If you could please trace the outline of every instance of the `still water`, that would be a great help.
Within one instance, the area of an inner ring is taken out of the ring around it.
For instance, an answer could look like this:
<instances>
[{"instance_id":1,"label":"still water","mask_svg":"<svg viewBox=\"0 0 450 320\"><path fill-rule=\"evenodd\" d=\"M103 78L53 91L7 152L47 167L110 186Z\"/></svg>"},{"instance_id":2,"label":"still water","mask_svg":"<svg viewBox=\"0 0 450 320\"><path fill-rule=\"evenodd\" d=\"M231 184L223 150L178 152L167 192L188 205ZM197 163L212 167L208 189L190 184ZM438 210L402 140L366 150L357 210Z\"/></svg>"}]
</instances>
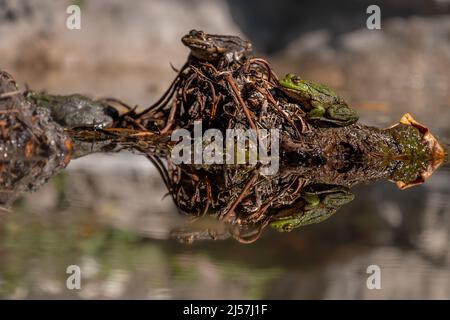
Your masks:
<instances>
[{"instance_id":1,"label":"still water","mask_svg":"<svg viewBox=\"0 0 450 320\"><path fill-rule=\"evenodd\" d=\"M0 219L0 297L5 298L117 298L168 299L175 298L268 299L345 298L450 298L450 227L449 188L450 166L441 167L424 185L401 191L392 183L385 181L354 187L355 200L344 206L330 218L322 223L301 227L289 233L281 233L271 230L264 232L259 240L251 244L243 245L233 239L195 242L191 245L182 244L169 238L170 230L184 223L170 197L164 197L166 189L153 166L142 156L125 153L108 155L95 154L72 161L66 170L54 177L37 192L25 195L15 202L10 212L2 212ZM78 265L82 270L81 290L68 290L66 285L68 265ZM367 285L367 267L375 264L381 268L381 290L368 290Z\"/></svg>"}]
</instances>

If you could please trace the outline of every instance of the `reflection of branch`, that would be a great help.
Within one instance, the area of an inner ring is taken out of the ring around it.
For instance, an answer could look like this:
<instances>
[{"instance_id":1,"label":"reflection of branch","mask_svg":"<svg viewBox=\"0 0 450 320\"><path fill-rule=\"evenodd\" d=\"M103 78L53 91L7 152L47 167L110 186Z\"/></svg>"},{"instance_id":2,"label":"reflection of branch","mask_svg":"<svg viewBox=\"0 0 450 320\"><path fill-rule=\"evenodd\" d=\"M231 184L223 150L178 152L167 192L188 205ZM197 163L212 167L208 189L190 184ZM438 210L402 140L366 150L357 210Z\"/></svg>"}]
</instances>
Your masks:
<instances>
[{"instance_id":1,"label":"reflection of branch","mask_svg":"<svg viewBox=\"0 0 450 320\"><path fill-rule=\"evenodd\" d=\"M236 234L232 233L233 238L237 240L239 242L245 244L249 244L254 242L259 239L262 233L262 232L269 223L271 219L266 219L256 228L256 232L253 234L248 235L248 234L243 235L239 234Z\"/></svg>"},{"instance_id":2,"label":"reflection of branch","mask_svg":"<svg viewBox=\"0 0 450 320\"><path fill-rule=\"evenodd\" d=\"M251 178L249 179L237 198L233 202L230 207L226 210L221 220L226 221L227 221L230 216L234 211L236 207L242 200L247 193L247 192L252 186L256 180L259 174L259 170L255 169Z\"/></svg>"}]
</instances>

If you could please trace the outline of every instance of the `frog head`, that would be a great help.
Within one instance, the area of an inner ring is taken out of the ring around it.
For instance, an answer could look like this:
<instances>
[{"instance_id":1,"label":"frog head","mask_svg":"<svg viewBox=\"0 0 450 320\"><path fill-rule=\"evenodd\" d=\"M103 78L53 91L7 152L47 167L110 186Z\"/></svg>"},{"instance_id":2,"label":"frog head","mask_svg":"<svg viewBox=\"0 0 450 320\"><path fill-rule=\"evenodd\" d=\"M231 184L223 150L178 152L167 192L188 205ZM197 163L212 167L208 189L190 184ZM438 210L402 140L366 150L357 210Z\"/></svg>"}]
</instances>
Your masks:
<instances>
[{"instance_id":1,"label":"frog head","mask_svg":"<svg viewBox=\"0 0 450 320\"><path fill-rule=\"evenodd\" d=\"M283 91L290 92L291 92L292 89L295 93L299 94L303 93L308 94L310 88L309 88L307 80L301 78L301 77L291 73L285 75L285 77L279 80L279 85L280 85L282 89L287 89Z\"/></svg>"},{"instance_id":2,"label":"frog head","mask_svg":"<svg viewBox=\"0 0 450 320\"><path fill-rule=\"evenodd\" d=\"M327 219L343 205L350 202L354 199L354 194L347 188L339 186L320 185L313 189L303 191L301 197L296 203L289 207L280 211L273 219L270 223L270 226L280 232L289 232L298 227L321 222Z\"/></svg>"},{"instance_id":3,"label":"frog head","mask_svg":"<svg viewBox=\"0 0 450 320\"><path fill-rule=\"evenodd\" d=\"M247 53L251 52L252 48L251 43L236 36L218 35L208 34L202 31L195 30L191 30L188 34L182 37L182 43L190 48L193 57L199 60L211 62L223 59L224 58L229 62L234 60L238 61Z\"/></svg>"}]
</instances>

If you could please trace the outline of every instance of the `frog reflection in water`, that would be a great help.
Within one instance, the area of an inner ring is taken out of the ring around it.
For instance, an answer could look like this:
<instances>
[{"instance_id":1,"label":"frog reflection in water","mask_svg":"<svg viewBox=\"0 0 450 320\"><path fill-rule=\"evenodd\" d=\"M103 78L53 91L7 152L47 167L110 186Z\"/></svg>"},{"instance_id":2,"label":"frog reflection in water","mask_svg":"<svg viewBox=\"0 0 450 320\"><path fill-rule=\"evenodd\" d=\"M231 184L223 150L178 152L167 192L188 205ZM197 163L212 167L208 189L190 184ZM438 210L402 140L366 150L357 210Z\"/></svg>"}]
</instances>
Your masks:
<instances>
[{"instance_id":1,"label":"frog reflection in water","mask_svg":"<svg viewBox=\"0 0 450 320\"><path fill-rule=\"evenodd\" d=\"M207 34L202 31L192 30L186 35L182 39L183 44L190 48L191 52L191 57L201 61L212 62L223 62L230 63L234 61L239 62L245 56L252 51L252 47L251 43L236 36L218 35Z\"/></svg>"},{"instance_id":2,"label":"frog reflection in water","mask_svg":"<svg viewBox=\"0 0 450 320\"><path fill-rule=\"evenodd\" d=\"M306 187L301 196L295 203L281 209L276 209L272 212L268 213L268 225L280 232L289 232L296 228L307 225L321 222L327 219L337 211L342 206L354 200L354 195L347 187L335 185L316 184ZM255 222L242 226L235 224L228 225L222 221L217 221L214 223L215 218L205 215L183 227L172 230L171 237L183 243L191 243L198 240L213 240L226 239L231 236L243 243L249 243L258 239L264 223Z\"/></svg>"},{"instance_id":3,"label":"frog reflection in water","mask_svg":"<svg viewBox=\"0 0 450 320\"><path fill-rule=\"evenodd\" d=\"M308 191L303 191L302 196L296 203L279 212L271 219L270 226L275 229L281 232L288 232L298 227L321 222L327 219L339 209L343 205L353 201L354 196L349 189L342 186L321 186L318 188L312 189Z\"/></svg>"},{"instance_id":4,"label":"frog reflection in water","mask_svg":"<svg viewBox=\"0 0 450 320\"><path fill-rule=\"evenodd\" d=\"M339 126L346 126L354 123L358 120L358 116L357 112L348 106L342 97L339 96L329 88L324 85L307 80L302 79L295 75L289 74L279 81L280 89L296 103L300 104L307 110L306 118L309 120L318 120L322 122L333 124Z\"/></svg>"}]
</instances>

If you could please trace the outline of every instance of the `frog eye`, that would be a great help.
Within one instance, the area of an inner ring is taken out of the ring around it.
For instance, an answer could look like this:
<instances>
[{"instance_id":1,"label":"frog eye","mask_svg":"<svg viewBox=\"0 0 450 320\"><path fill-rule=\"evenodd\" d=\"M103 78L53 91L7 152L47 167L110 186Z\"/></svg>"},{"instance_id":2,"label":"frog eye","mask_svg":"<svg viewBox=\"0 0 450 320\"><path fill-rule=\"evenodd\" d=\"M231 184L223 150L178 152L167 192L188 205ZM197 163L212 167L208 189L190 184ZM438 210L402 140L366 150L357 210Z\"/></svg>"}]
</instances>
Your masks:
<instances>
[{"instance_id":1,"label":"frog eye","mask_svg":"<svg viewBox=\"0 0 450 320\"><path fill-rule=\"evenodd\" d=\"M198 31L194 29L192 29L189 33L190 36L193 37L199 37L203 38L205 37L205 33L202 31Z\"/></svg>"},{"instance_id":2,"label":"frog eye","mask_svg":"<svg viewBox=\"0 0 450 320\"><path fill-rule=\"evenodd\" d=\"M293 225L292 223L289 223L285 224L282 228L284 232L289 232L293 230Z\"/></svg>"},{"instance_id":3,"label":"frog eye","mask_svg":"<svg viewBox=\"0 0 450 320\"><path fill-rule=\"evenodd\" d=\"M205 39L206 36L204 32L203 31L191 30L190 35L190 36L198 38Z\"/></svg>"},{"instance_id":4,"label":"frog eye","mask_svg":"<svg viewBox=\"0 0 450 320\"><path fill-rule=\"evenodd\" d=\"M299 76L295 76L292 78L292 82L295 82L293 83L298 84L302 82L302 80Z\"/></svg>"}]
</instances>

